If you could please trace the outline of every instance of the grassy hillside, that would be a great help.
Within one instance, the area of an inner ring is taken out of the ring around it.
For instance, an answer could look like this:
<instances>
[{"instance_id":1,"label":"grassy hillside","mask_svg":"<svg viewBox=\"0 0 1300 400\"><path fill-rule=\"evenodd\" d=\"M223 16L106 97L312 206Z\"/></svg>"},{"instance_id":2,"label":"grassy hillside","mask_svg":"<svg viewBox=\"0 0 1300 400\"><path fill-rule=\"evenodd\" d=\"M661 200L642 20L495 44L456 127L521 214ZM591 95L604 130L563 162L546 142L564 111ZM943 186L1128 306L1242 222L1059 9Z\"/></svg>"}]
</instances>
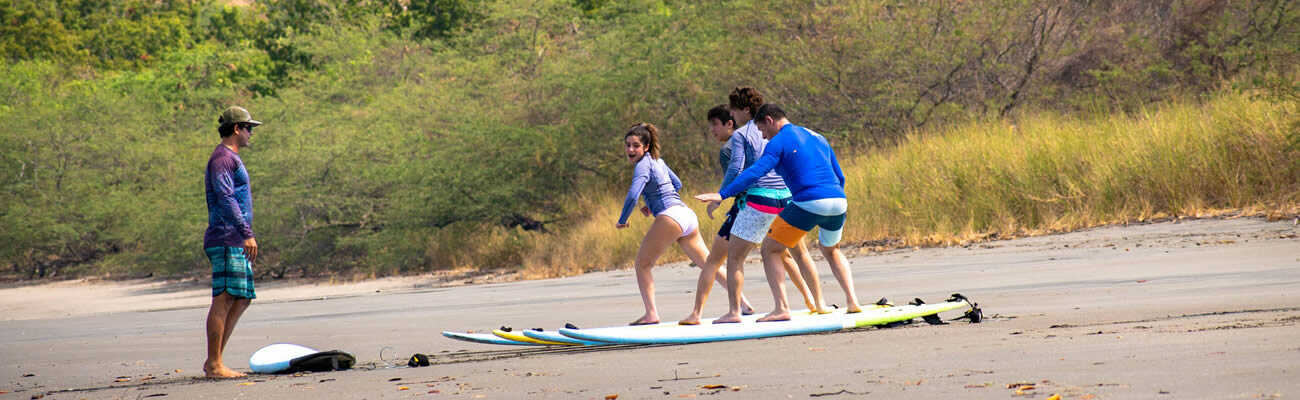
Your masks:
<instances>
[{"instance_id":1,"label":"grassy hillside","mask_svg":"<svg viewBox=\"0 0 1300 400\"><path fill-rule=\"evenodd\" d=\"M847 234L855 241L888 237L926 244L1021 230L1060 229L1166 213L1221 207L1285 207L1294 200L1294 172L1241 154L1278 154L1286 144L1300 43L1300 10L1291 1L1117 1L1074 3L1016 0L912 2L874 1L796 1L777 7L749 0L700 3L664 0L605 1L289 0L243 3L204 0L0 1L0 97L0 241L0 269L19 277L86 274L202 274L207 266L199 248L205 221L201 167L217 141L215 117L226 105L241 104L265 122L244 157L253 178L255 229L264 248L260 270L271 275L356 273L382 275L461 266L525 268L547 274L620 266L629 260L641 229L612 232L612 208L628 177L618 149L623 129L637 121L653 122L666 134L666 157L693 189L712 185L714 144L704 138L704 113L735 86L752 85L833 141L852 171L855 208L863 212ZM1104 120L1139 130L1191 132L1194 146L1178 147L1181 135L1141 144ZM1278 127L1248 132L1225 116L1212 125L1190 116L1219 112ZM1258 89L1282 95L1252 100L1233 93ZM1044 136L996 138L1013 124L1016 134ZM1146 175L1171 171L1167 182Z\"/></svg>"},{"instance_id":2,"label":"grassy hillside","mask_svg":"<svg viewBox=\"0 0 1300 400\"><path fill-rule=\"evenodd\" d=\"M1131 113L1084 119L1052 113L1032 114L1014 123L1005 121L965 124L945 129L911 134L898 147L842 158L850 212L844 235L847 244L889 247L963 244L985 240L1064 231L1115 223L1177 217L1201 217L1217 215L1228 209L1276 217L1300 213L1300 151L1288 145L1287 134L1296 132L1296 104L1276 104L1231 94L1200 104L1169 104ZM524 260L530 272L541 277L596 269L623 266L634 256L648 220L633 217L634 229L616 230L613 226L622 204L616 195L593 201L591 219L560 235L539 237L526 248L546 250L529 253ZM685 187L687 195L717 190L716 181L698 181ZM698 202L689 202L701 217L703 232L715 233L720 220L708 220ZM676 250L669 259L686 260Z\"/></svg>"}]
</instances>

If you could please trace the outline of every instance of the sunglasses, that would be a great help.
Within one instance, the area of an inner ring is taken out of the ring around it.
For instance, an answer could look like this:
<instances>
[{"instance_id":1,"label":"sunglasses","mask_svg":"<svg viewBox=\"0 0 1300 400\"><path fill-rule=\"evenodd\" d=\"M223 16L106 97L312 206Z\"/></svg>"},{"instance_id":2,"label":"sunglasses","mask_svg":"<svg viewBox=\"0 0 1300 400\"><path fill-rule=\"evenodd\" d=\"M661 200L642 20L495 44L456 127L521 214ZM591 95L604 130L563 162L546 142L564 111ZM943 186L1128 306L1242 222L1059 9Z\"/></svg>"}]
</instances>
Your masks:
<instances>
[{"instance_id":1,"label":"sunglasses","mask_svg":"<svg viewBox=\"0 0 1300 400\"><path fill-rule=\"evenodd\" d=\"M241 125L243 128L251 133L252 131L256 126L257 125L247 124L241 124Z\"/></svg>"}]
</instances>

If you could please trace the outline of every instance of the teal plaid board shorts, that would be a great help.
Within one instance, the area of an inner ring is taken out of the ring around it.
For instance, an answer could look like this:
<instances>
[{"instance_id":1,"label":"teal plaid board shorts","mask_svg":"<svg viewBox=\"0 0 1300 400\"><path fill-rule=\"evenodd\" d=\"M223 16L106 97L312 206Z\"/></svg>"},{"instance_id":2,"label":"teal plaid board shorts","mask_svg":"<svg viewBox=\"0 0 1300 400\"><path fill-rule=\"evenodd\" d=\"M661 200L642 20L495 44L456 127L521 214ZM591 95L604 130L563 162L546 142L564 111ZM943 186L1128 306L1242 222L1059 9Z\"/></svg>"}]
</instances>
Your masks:
<instances>
[{"instance_id":1,"label":"teal plaid board shorts","mask_svg":"<svg viewBox=\"0 0 1300 400\"><path fill-rule=\"evenodd\" d=\"M226 292L235 297L250 299L256 298L253 280L252 262L248 261L242 247L217 246L204 249L212 265L212 293L214 297Z\"/></svg>"}]
</instances>

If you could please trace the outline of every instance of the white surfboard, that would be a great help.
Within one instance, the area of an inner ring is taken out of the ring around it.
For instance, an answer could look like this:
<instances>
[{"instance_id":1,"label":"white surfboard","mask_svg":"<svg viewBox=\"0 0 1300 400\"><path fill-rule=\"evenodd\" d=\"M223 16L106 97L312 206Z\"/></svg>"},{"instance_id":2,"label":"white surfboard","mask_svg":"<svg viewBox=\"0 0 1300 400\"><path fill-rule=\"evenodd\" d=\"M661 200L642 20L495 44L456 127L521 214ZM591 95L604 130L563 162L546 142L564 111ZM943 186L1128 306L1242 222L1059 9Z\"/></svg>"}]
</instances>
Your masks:
<instances>
[{"instance_id":1,"label":"white surfboard","mask_svg":"<svg viewBox=\"0 0 1300 400\"><path fill-rule=\"evenodd\" d=\"M559 329L561 334L578 339L619 344L676 344L709 342L761 338L825 332L908 320L958 308L969 305L963 301L930 304L864 308L861 313L847 314L841 309L829 314L813 314L806 312L793 313L791 320L776 322L758 322L754 319L744 319L741 323L721 324L703 323L699 325L688 326L664 324L645 326L615 327L588 329Z\"/></svg>"},{"instance_id":2,"label":"white surfboard","mask_svg":"<svg viewBox=\"0 0 1300 400\"><path fill-rule=\"evenodd\" d=\"M253 353L249 360L249 364L253 372L258 373L276 373L288 369L291 361L296 358L317 353L320 351L307 347L293 344L283 343L279 343L266 346Z\"/></svg>"}]
</instances>

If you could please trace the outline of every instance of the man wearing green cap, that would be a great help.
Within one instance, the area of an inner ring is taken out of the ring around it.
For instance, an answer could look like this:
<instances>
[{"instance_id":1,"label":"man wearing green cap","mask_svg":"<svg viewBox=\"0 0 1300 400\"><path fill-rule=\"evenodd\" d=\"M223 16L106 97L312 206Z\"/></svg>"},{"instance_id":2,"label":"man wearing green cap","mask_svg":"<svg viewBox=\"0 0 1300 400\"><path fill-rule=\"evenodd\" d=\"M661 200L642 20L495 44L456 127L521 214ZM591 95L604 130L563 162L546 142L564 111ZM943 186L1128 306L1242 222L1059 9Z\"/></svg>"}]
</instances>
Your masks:
<instances>
[{"instance_id":1,"label":"man wearing green cap","mask_svg":"<svg viewBox=\"0 0 1300 400\"><path fill-rule=\"evenodd\" d=\"M236 378L244 375L225 366L222 360L224 349L239 318L255 297L252 266L258 254L258 246L251 227L253 214L249 175L239 155L240 149L249 147L253 130L262 123L252 119L250 113L243 108L235 106L225 110L218 119L221 142L213 152L208 162L205 174L206 200L209 212L209 224L204 236L204 250L212 265L212 301L206 323L208 356L202 368L206 376L212 378Z\"/></svg>"}]
</instances>

